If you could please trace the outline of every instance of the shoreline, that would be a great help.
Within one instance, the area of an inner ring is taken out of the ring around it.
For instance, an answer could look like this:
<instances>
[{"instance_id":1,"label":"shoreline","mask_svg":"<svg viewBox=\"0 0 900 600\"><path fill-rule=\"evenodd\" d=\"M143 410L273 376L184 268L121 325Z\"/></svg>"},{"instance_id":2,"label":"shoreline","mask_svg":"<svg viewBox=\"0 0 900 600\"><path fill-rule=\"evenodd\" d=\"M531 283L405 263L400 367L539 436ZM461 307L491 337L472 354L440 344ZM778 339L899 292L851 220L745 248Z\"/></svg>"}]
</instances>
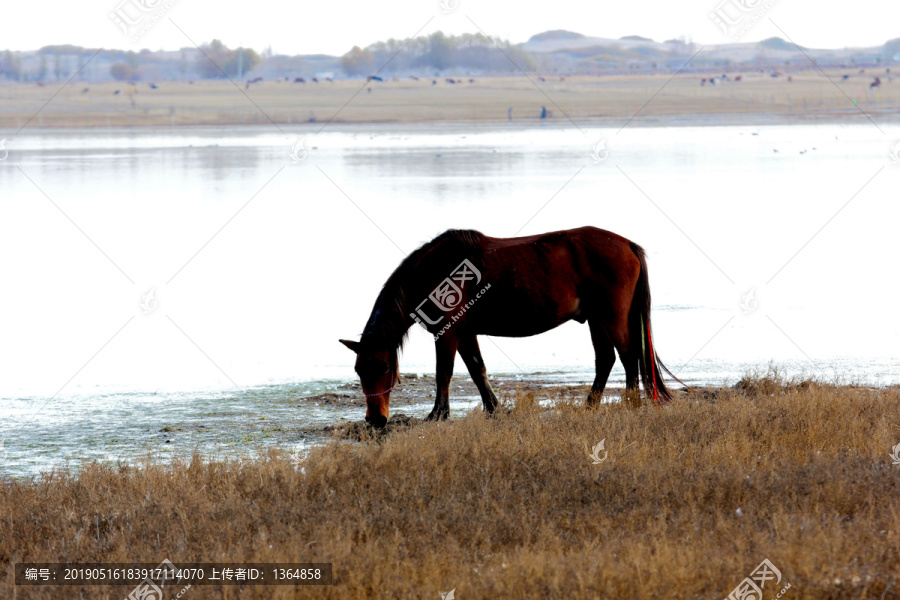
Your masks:
<instances>
[{"instance_id":1,"label":"shoreline","mask_svg":"<svg viewBox=\"0 0 900 600\"><path fill-rule=\"evenodd\" d=\"M529 120L408 120L334 121L330 123L316 121L304 123L279 123L279 128L294 132L308 130L329 129L356 130L360 128L405 131L438 127L445 130L483 128L493 131L511 130L516 131L536 129L564 130L578 127L585 128L623 129L627 127L642 128L745 127L841 125L863 125L872 123L859 111L848 110L843 112L798 114L792 113L710 113L639 116L624 124L622 119L597 117L573 122L557 119L545 121ZM103 132L139 131L208 131L225 129L244 130L276 128L273 124L236 122L202 123L172 125L168 123L144 123L117 125L90 122L70 125L59 124L39 126L29 124L11 137L17 137L26 133L49 134L80 130ZM900 126L900 112L866 113L880 125ZM9 127L0 121L0 131Z\"/></svg>"},{"instance_id":2,"label":"shoreline","mask_svg":"<svg viewBox=\"0 0 900 600\"><path fill-rule=\"evenodd\" d=\"M83 461L105 464L137 463L151 455L165 461L197 453L211 460L246 458L281 447L300 453L327 443L335 437L354 441L370 435L383 436L364 423L365 403L358 380L335 382L326 389L312 393L298 385L287 389L264 388L245 394L199 398L189 397L177 402L164 398L161 403L139 399L87 405L75 416L66 417L66 423L80 422L77 432L68 427L38 428L30 432L0 431L6 455L0 477L21 479L58 469L78 471ZM491 385L504 406L513 408L523 399L542 410L552 412L558 405L583 406L590 390L591 378L572 378L561 372L536 372L521 376L503 374L491 376ZM748 387L777 386L787 389L806 389L813 386L887 394L900 389L900 385L841 385L798 375L787 378L776 370L746 374L739 379L712 384L688 381L690 388L670 384L676 402L701 399L714 402L717 397L746 391ZM421 423L434 404L436 378L428 374L405 373L391 398L390 433ZM480 397L474 384L468 375L455 375L450 385L451 423L482 413ZM607 384L600 406L619 407L624 391L623 381L614 378ZM109 419L112 414L120 415L118 425ZM645 397L644 408L653 408Z\"/></svg>"},{"instance_id":3,"label":"shoreline","mask_svg":"<svg viewBox=\"0 0 900 600\"><path fill-rule=\"evenodd\" d=\"M697 74L655 75L569 77L538 84L524 77L483 77L452 85L441 82L403 80L365 83L361 80L340 80L332 83L296 84L281 80L261 82L245 89L223 80L157 82L122 82L53 84L42 87L23 83L0 85L0 130L113 127L269 126L275 128L376 125L531 127L535 126L590 127L791 124L813 122L873 121L886 124L900 122L900 81L888 76L878 90L869 89L868 75L835 82L841 74L808 71L792 74L791 79L747 72L741 81L726 80L716 85L703 85Z\"/></svg>"}]
</instances>

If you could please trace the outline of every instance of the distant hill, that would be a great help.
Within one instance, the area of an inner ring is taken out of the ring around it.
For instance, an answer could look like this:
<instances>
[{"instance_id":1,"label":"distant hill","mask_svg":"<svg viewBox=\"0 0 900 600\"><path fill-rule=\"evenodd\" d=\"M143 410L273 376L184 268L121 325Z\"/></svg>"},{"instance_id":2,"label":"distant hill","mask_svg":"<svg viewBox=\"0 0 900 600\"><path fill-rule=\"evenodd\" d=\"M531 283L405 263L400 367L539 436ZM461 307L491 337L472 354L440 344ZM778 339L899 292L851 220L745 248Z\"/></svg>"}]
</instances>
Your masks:
<instances>
[{"instance_id":1,"label":"distant hill","mask_svg":"<svg viewBox=\"0 0 900 600\"><path fill-rule=\"evenodd\" d=\"M791 51L796 50L797 46L793 43L778 37L771 37L759 42L759 45L765 48L780 50L786 50ZM800 46L801 50L804 47Z\"/></svg>"},{"instance_id":2,"label":"distant hill","mask_svg":"<svg viewBox=\"0 0 900 600\"><path fill-rule=\"evenodd\" d=\"M671 39L661 42L637 35L624 36L618 39L595 37L574 32L554 30L535 35L519 46L531 54L540 71L567 73L679 68L701 48L697 45L682 39ZM691 69L728 69L732 70L765 68L782 69L794 65L798 67L809 66L810 57L820 66L831 66L848 69L866 65L887 67L900 61L900 39L891 40L880 46L859 48L823 49L799 48L793 43L776 36L762 41L703 45L703 51L692 60Z\"/></svg>"},{"instance_id":3,"label":"distant hill","mask_svg":"<svg viewBox=\"0 0 900 600\"><path fill-rule=\"evenodd\" d=\"M522 48L530 52L554 52L564 50L573 50L593 47L604 48L621 48L625 50L631 50L638 47L646 47L653 48L663 53L671 52L672 44L668 43L659 43L649 38L635 35L627 36L618 39L610 38L595 37L573 32L556 30L541 33L533 36L526 42L521 44Z\"/></svg>"},{"instance_id":4,"label":"distant hill","mask_svg":"<svg viewBox=\"0 0 900 600\"><path fill-rule=\"evenodd\" d=\"M554 40L567 40L580 39L586 37L582 34L565 30L552 30L534 35L527 42L538 42Z\"/></svg>"}]
</instances>

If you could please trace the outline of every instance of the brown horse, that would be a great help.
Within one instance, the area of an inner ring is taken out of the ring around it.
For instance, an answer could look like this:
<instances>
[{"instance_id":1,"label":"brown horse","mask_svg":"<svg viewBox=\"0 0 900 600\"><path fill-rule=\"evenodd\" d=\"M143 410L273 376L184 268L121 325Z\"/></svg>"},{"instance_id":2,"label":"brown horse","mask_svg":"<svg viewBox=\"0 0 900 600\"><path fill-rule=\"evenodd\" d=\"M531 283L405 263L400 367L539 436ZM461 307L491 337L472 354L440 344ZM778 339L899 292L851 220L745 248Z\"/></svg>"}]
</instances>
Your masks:
<instances>
[{"instance_id":1,"label":"brown horse","mask_svg":"<svg viewBox=\"0 0 900 600\"><path fill-rule=\"evenodd\" d=\"M390 392L399 381L398 353L412 324L419 323L435 336L437 398L428 420L443 419L449 415L449 388L455 356L458 351L481 395L485 410L493 413L498 401L488 381L476 335L523 337L549 331L570 319L588 323L595 352L596 375L587 403L599 401L618 353L625 370L628 393L639 398L638 377L656 404L672 399L660 371L669 373L653 350L650 323L650 292L644 251L640 246L614 233L591 227L516 238L492 238L472 230L449 230L412 252L389 277L378 297L359 342L339 340L357 354L356 367L367 402L366 422L382 428L388 420Z\"/></svg>"}]
</instances>

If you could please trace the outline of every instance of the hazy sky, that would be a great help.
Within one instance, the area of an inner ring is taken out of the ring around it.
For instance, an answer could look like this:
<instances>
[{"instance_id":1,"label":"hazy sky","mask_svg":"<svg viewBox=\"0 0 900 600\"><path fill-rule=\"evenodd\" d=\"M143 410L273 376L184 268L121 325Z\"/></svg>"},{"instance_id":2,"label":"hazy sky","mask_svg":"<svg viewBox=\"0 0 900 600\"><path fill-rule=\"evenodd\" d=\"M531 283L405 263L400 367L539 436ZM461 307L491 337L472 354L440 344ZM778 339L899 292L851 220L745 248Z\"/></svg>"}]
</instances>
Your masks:
<instances>
[{"instance_id":1,"label":"hazy sky","mask_svg":"<svg viewBox=\"0 0 900 600\"><path fill-rule=\"evenodd\" d=\"M90 47L135 49L175 49L191 45L185 34L198 44L218 37L229 46L245 45L260 50L271 45L276 53L298 54L321 53L340 55L353 46L391 38L403 39L440 30L453 33L482 31L518 42L547 29L567 29L590 35L615 38L636 33L659 41L685 35L700 43L721 43L729 41L708 16L723 0L653 0L611 1L557 0L550 2L514 2L510 0L443 0L457 6L447 14L441 12L440 0L404 0L389 2L367 0L215 2L210 0L123 0L94 0L78 2L67 0L4 1L0 15L0 49L36 49L44 45L66 43ZM768 17L798 44L813 47L872 46L900 36L900 3L895 0L814 1L810 0L725 0L752 5L773 3L768 15L743 36L742 41L754 41L781 34ZM136 13L135 2L151 6L173 3L167 14L137 42L130 41L109 16L119 8L127 14ZM169 18L185 31L179 31Z\"/></svg>"}]
</instances>

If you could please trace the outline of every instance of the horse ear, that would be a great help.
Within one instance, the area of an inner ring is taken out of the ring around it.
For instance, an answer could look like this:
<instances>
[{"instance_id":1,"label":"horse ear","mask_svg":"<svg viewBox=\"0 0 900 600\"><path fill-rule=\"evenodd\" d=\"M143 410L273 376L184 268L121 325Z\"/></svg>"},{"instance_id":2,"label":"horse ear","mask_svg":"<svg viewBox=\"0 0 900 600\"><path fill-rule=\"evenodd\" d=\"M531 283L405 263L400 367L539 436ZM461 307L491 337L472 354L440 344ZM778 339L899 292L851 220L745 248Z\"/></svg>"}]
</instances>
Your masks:
<instances>
[{"instance_id":1,"label":"horse ear","mask_svg":"<svg viewBox=\"0 0 900 600\"><path fill-rule=\"evenodd\" d=\"M358 354L360 345L359 342L348 340L340 339L339 341L348 348L354 352Z\"/></svg>"}]
</instances>

